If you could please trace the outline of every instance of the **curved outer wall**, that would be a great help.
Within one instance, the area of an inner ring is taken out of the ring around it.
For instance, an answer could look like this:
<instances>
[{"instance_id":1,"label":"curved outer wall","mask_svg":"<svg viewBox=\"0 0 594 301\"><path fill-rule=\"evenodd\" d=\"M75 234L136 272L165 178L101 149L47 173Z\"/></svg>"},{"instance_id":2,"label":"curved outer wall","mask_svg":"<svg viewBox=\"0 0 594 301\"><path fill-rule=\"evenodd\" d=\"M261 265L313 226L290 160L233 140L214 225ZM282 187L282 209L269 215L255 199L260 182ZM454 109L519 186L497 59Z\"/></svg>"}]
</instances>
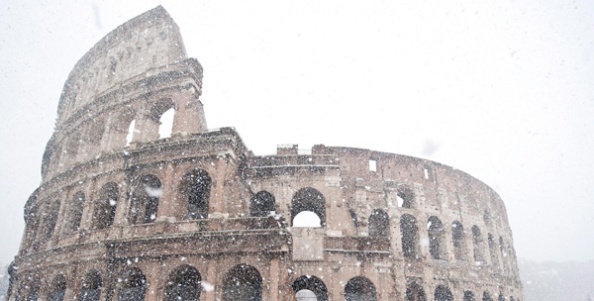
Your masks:
<instances>
[{"instance_id":1,"label":"curved outer wall","mask_svg":"<svg viewBox=\"0 0 594 301\"><path fill-rule=\"evenodd\" d=\"M412 157L353 148L314 146L309 154L300 154L296 145L281 146L274 156L254 156L231 127L208 131L200 100L202 69L196 60L186 58L177 26L160 6L115 29L84 56L69 75L60 103L55 133L49 141L43 161L41 186L30 196L25 209L26 230L11 272L10 300L88 300L93 293L103 300L166 300L180 279L196 279L193 294L201 300L233 300L249 294L264 300L294 300L296 290L310 289L322 300L421 300L425 299L452 300L480 300L487 295L492 299L521 300L522 294L513 244L504 204L496 192L472 176L439 163ZM302 211L313 211L321 220L321 227L293 227L293 217ZM160 116L169 109L175 110L171 137L159 138ZM186 276L175 278L183 270Z\"/></svg>"}]
</instances>

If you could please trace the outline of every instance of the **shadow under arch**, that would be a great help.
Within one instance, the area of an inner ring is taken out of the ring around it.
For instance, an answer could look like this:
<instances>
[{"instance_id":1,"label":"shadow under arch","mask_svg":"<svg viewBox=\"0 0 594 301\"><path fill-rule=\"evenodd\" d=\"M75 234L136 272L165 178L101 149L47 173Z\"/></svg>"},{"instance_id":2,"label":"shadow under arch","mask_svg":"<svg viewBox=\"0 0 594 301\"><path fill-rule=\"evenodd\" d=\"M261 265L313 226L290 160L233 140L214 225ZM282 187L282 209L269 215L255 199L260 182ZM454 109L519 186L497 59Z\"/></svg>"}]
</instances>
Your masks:
<instances>
[{"instance_id":1,"label":"shadow under arch","mask_svg":"<svg viewBox=\"0 0 594 301\"><path fill-rule=\"evenodd\" d=\"M298 214L303 211L310 211L316 214L320 219L320 224L323 228L326 224L325 207L325 199L323 195L317 190L311 187L307 187L299 190L295 193L292 199L291 206L291 223L293 226L293 221Z\"/></svg>"},{"instance_id":2,"label":"shadow under arch","mask_svg":"<svg viewBox=\"0 0 594 301\"><path fill-rule=\"evenodd\" d=\"M181 300L188 301L199 301L201 292L201 276L197 269L189 265L183 265L178 267L173 271L169 275L165 290L165 301L177 301Z\"/></svg>"},{"instance_id":3,"label":"shadow under arch","mask_svg":"<svg viewBox=\"0 0 594 301\"><path fill-rule=\"evenodd\" d=\"M361 276L357 276L350 279L345 286L344 290L345 296L345 301L376 301L376 290L375 286L372 281L365 277Z\"/></svg>"},{"instance_id":4,"label":"shadow under arch","mask_svg":"<svg viewBox=\"0 0 594 301\"><path fill-rule=\"evenodd\" d=\"M258 270L252 266L243 264L240 264L229 270L226 275L223 282L223 301L234 301L238 300L247 301L262 301L262 278Z\"/></svg>"}]
</instances>

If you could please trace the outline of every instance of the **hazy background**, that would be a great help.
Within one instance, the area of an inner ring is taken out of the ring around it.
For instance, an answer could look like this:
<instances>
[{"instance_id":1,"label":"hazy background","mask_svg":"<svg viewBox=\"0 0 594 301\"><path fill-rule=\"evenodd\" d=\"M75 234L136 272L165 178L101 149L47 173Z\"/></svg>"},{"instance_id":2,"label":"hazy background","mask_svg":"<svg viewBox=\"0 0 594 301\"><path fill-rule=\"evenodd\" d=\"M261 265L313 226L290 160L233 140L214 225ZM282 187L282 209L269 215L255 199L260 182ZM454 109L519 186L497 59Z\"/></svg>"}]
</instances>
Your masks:
<instances>
[{"instance_id":1,"label":"hazy background","mask_svg":"<svg viewBox=\"0 0 594 301\"><path fill-rule=\"evenodd\" d=\"M496 189L506 203L517 256L537 261L594 260L594 1L442 1L173 1L162 3L180 27L189 57L196 57L204 67L203 101L209 127L235 126L246 143L257 155L274 154L277 144L298 142L303 149L315 144L359 147L426 158L462 169ZM23 205L40 182L41 156L53 130L58 101L64 81L77 60L103 36L122 23L158 5L159 1L40 1L5 0L0 3L0 163L0 262L9 263L17 252L24 225Z\"/></svg>"}]
</instances>

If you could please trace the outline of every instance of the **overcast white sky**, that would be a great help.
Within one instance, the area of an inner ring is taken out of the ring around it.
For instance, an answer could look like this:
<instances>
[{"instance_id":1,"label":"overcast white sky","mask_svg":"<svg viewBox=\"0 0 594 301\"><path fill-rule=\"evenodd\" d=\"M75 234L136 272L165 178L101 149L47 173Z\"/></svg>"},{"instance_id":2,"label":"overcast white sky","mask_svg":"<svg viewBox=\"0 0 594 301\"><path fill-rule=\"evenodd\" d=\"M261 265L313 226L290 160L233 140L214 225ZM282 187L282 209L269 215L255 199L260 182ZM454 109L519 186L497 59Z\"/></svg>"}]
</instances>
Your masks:
<instances>
[{"instance_id":1,"label":"overcast white sky","mask_svg":"<svg viewBox=\"0 0 594 301\"><path fill-rule=\"evenodd\" d=\"M593 1L277 1L127 1L37 1L5 0L0 3L0 136L4 138L0 152L0 262L8 263L17 252L23 229L23 206L28 197L40 183L40 163L45 144L52 134L58 100L64 81L77 60L103 36L122 23L162 3L180 27L189 57L196 57L204 67L203 101L209 127L234 126L256 155L273 154L278 143L299 143L304 149L314 144L360 147L427 158L464 170L497 190L506 203L518 256L536 260L594 260L594 7Z\"/></svg>"}]
</instances>

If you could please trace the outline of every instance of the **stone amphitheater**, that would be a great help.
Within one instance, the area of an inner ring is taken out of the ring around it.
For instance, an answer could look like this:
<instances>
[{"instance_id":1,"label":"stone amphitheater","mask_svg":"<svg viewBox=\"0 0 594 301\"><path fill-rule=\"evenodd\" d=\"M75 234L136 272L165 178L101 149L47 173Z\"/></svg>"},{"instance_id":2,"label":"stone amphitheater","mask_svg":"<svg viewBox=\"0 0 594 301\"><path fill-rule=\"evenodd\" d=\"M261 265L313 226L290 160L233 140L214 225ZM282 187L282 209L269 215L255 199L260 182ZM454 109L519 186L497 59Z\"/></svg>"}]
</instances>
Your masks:
<instances>
[{"instance_id":1,"label":"stone amphitheater","mask_svg":"<svg viewBox=\"0 0 594 301\"><path fill-rule=\"evenodd\" d=\"M295 145L278 146L276 155L258 156L249 151L234 128L208 129L200 99L203 69L197 60L187 57L178 27L161 6L131 20L112 31L82 57L68 76L59 103L55 131L48 143L42 162L42 182L25 205L26 228L19 252L10 268L9 300L169 300L317 300L321 301L354 300L519 300L523 298L512 237L503 201L493 189L466 173L430 160L363 149L317 145L305 153Z\"/></svg>"}]
</instances>

